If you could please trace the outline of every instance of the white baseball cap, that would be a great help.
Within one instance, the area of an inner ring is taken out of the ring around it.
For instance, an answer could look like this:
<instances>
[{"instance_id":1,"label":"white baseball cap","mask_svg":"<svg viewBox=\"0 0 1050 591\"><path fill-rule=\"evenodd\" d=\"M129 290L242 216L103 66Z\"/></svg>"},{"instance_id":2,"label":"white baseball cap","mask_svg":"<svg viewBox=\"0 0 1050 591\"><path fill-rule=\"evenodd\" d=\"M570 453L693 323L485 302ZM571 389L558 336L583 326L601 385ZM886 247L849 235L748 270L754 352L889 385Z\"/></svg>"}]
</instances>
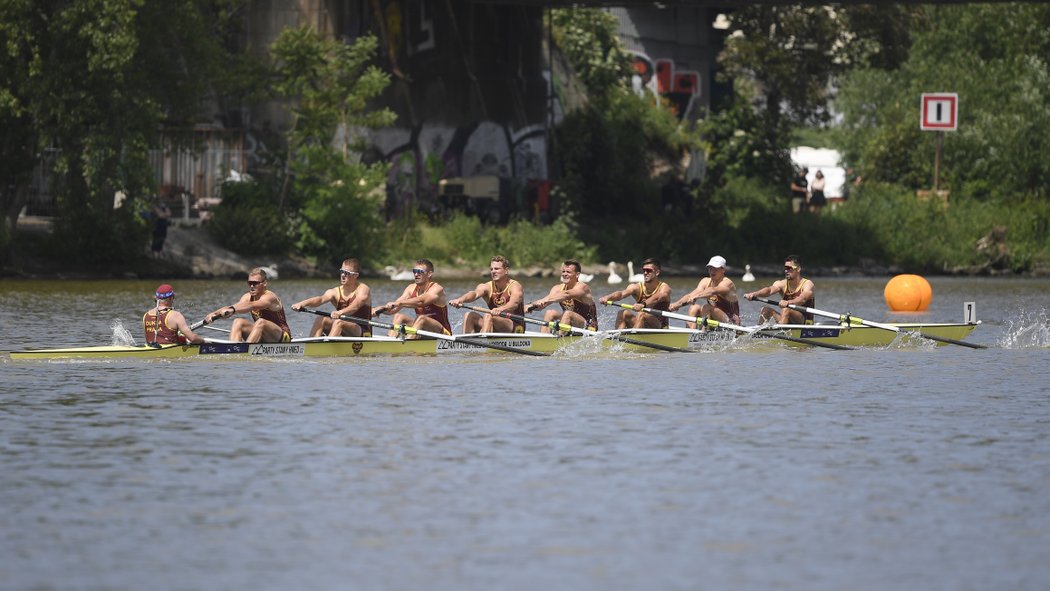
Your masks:
<instances>
[{"instance_id":1,"label":"white baseball cap","mask_svg":"<svg viewBox=\"0 0 1050 591\"><path fill-rule=\"evenodd\" d=\"M712 257L707 264L708 267L725 268L727 263L726 259L724 257L715 255L717 256Z\"/></svg>"}]
</instances>

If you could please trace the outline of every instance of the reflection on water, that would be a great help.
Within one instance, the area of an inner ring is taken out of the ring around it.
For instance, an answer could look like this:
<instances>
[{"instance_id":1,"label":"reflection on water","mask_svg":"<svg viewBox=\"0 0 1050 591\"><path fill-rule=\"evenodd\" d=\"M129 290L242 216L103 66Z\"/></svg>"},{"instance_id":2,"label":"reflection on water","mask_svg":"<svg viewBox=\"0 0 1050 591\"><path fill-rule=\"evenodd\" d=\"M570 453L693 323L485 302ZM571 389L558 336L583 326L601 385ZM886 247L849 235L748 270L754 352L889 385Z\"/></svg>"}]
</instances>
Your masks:
<instances>
[{"instance_id":1,"label":"reflection on water","mask_svg":"<svg viewBox=\"0 0 1050 591\"><path fill-rule=\"evenodd\" d=\"M846 352L765 347L687 354L600 352L586 344L550 358L493 355L434 358L219 361L0 362L1 493L6 507L0 518L0 587L15 589L257 588L510 589L1042 589L1050 576L1044 553L1050 545L1050 398L1045 281L934 279L934 304L924 319L960 320L964 301L976 301L983 324L970 338L993 348L903 346ZM110 340L115 318L139 341L138 318L151 304L152 283L7 282L0 285L0 325L6 347L85 345ZM881 298L882 280L820 280L818 307L888 321ZM192 321L236 296L242 282L178 282L177 304ZM283 282L273 285L286 304L319 292L330 282ZM58 314L50 305L61 291L78 294L77 310ZM379 299L395 295L402 285L375 281ZM305 332L312 318L292 314L293 332ZM548 281L527 281L527 294L547 290ZM454 296L474 285L461 281L448 286ZM696 283L676 280L676 292Z\"/></svg>"}]
</instances>

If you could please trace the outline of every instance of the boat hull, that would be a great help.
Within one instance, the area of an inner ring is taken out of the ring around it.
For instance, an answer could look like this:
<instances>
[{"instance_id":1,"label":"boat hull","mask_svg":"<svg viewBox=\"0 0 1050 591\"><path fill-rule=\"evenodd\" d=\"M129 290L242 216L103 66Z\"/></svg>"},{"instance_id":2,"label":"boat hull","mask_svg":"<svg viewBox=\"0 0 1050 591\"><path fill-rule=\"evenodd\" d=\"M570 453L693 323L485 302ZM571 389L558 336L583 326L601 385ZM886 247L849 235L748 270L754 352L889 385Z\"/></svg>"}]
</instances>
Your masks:
<instances>
[{"instance_id":1,"label":"boat hull","mask_svg":"<svg viewBox=\"0 0 1050 591\"><path fill-rule=\"evenodd\" d=\"M217 358L222 357L247 358L270 357L351 357L381 355L436 355L436 341L422 339L416 340L405 340L382 338L346 338L337 340L321 339L299 340L287 343L241 343L211 342L200 345L165 345L160 347L140 346L107 346L28 350L9 353L13 360L56 359L161 359L203 357Z\"/></svg>"},{"instance_id":2,"label":"boat hull","mask_svg":"<svg viewBox=\"0 0 1050 591\"><path fill-rule=\"evenodd\" d=\"M757 333L752 339L760 338L788 345L803 347L810 347L806 343L772 338L774 334L817 343L850 347L882 347L889 346L899 337L908 338L913 335L928 335L932 337L961 341L971 334L980 323L896 323L891 325L901 329L901 333L885 329L861 325L846 326L817 324L813 325L781 325L770 327L747 327L757 329ZM727 338L724 331L713 331L705 333L694 331L690 337L690 346L694 348L702 348L716 342L724 343ZM951 343L935 340L928 341L940 345L947 345Z\"/></svg>"},{"instance_id":3,"label":"boat hull","mask_svg":"<svg viewBox=\"0 0 1050 591\"><path fill-rule=\"evenodd\" d=\"M618 330L599 332L592 335L559 335L535 332L515 333L484 333L459 335L468 339L516 349L550 354L584 341L598 343L604 348L621 348L625 350L637 352L656 352L661 347L671 347L679 349L688 349L689 334L673 331L637 329L639 330ZM438 341L437 346L438 354L487 352L509 354L509 352L484 347L457 340L457 341ZM621 338L657 346L651 347L617 340Z\"/></svg>"}]
</instances>

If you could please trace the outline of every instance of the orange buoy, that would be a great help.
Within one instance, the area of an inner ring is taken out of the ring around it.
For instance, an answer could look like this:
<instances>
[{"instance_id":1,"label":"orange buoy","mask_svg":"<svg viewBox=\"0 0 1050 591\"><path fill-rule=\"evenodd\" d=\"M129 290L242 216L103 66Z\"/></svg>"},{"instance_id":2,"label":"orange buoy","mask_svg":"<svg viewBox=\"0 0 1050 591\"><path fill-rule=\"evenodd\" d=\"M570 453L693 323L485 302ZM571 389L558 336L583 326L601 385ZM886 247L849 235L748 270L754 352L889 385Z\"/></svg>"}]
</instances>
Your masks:
<instances>
[{"instance_id":1,"label":"orange buoy","mask_svg":"<svg viewBox=\"0 0 1050 591\"><path fill-rule=\"evenodd\" d=\"M920 276L911 274L901 274L893 277L886 285L884 289L884 298L890 310L897 312L924 312L932 301L932 288L926 279Z\"/></svg>"}]
</instances>

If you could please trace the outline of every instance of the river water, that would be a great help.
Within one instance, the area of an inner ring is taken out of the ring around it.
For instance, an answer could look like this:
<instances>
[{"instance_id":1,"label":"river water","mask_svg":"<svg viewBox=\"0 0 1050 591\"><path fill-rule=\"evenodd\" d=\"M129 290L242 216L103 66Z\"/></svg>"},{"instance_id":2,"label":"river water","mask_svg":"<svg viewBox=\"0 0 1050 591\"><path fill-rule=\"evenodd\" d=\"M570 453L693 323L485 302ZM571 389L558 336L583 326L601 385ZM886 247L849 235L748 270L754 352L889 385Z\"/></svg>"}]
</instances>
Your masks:
<instances>
[{"instance_id":1,"label":"river water","mask_svg":"<svg viewBox=\"0 0 1050 591\"><path fill-rule=\"evenodd\" d=\"M988 350L906 343L879 350L840 351L764 348L688 354L573 351L547 358L495 355L428 358L23 362L0 358L0 497L0 589L506 589L963 590L1046 589L1050 567L1050 280L931 278L935 300L923 320L961 321L964 302L974 301L983 324L969 338ZM0 332L5 349L109 343L115 323L134 329L157 282L4 281L0 283ZM818 279L818 307L881 321L900 319L885 312L881 279ZM181 281L176 302L192 322L240 294L244 281ZM335 282L277 281L270 285L288 305ZM403 285L373 280L378 302L393 298ZM540 297L553 280L526 280L526 297ZM289 314L294 334L306 332L313 316ZM473 284L453 280L447 290L457 296ZM753 321L759 306L744 302L745 321ZM671 280L677 294L695 282Z\"/></svg>"}]
</instances>

